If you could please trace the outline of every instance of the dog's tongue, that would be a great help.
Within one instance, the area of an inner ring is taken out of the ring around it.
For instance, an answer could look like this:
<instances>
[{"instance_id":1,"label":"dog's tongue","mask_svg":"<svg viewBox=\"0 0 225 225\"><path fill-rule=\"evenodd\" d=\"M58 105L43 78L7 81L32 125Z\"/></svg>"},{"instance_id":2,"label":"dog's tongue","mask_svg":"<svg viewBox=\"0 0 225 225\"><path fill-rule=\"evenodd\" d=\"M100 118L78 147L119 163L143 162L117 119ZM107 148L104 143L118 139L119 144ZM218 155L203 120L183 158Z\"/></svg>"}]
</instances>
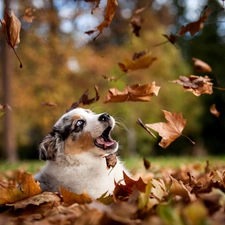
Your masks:
<instances>
[{"instance_id":1,"label":"dog's tongue","mask_svg":"<svg viewBox=\"0 0 225 225\"><path fill-rule=\"evenodd\" d=\"M97 143L103 146L104 148L105 149L106 149L114 144L115 142L116 141L107 139L107 141L102 137L100 137L96 139Z\"/></svg>"}]
</instances>

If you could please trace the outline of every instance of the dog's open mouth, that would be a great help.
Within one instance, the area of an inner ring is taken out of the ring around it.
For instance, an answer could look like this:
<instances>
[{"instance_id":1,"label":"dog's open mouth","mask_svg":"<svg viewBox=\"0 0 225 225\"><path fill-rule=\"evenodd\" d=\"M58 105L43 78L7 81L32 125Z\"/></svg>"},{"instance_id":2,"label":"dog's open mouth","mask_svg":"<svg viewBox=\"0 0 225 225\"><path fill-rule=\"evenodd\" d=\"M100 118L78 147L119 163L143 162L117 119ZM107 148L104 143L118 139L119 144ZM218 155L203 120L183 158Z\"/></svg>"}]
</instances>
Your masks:
<instances>
[{"instance_id":1,"label":"dog's open mouth","mask_svg":"<svg viewBox=\"0 0 225 225\"><path fill-rule=\"evenodd\" d=\"M110 137L110 132L112 129L112 127L108 126L99 137L96 138L94 142L96 146L103 149L104 150L112 149L116 147L117 142Z\"/></svg>"}]
</instances>

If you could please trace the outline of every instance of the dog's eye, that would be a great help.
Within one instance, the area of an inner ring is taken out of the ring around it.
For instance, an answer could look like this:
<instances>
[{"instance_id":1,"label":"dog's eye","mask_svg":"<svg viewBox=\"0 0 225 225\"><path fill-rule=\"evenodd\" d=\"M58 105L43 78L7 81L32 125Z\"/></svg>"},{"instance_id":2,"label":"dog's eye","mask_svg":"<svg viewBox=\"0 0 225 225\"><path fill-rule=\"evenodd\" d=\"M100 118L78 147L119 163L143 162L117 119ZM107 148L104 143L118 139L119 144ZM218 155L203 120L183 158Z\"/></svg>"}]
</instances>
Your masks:
<instances>
[{"instance_id":1,"label":"dog's eye","mask_svg":"<svg viewBox=\"0 0 225 225\"><path fill-rule=\"evenodd\" d=\"M78 120L76 123L76 127L79 127L83 125L84 124L84 120Z\"/></svg>"}]
</instances>

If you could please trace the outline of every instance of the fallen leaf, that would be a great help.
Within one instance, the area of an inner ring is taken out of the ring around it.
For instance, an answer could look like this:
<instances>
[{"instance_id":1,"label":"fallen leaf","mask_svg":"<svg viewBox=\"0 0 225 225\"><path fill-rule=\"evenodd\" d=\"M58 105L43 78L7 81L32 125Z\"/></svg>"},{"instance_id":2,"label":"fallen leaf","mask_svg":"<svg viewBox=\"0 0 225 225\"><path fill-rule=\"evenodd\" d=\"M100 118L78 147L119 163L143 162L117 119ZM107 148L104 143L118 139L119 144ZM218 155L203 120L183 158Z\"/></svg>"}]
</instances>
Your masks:
<instances>
[{"instance_id":1,"label":"fallen leaf","mask_svg":"<svg viewBox=\"0 0 225 225\"><path fill-rule=\"evenodd\" d=\"M142 51L140 52L134 53L132 60L129 59L125 57L124 59L124 63L119 62L118 64L120 68L123 72L127 72L129 70L135 70L147 68L153 64L157 59L157 57L152 57L151 52L147 51Z\"/></svg>"},{"instance_id":2,"label":"fallen leaf","mask_svg":"<svg viewBox=\"0 0 225 225\"><path fill-rule=\"evenodd\" d=\"M116 154L112 154L105 156L107 168L108 169L112 168L110 167L114 168L117 163L117 159Z\"/></svg>"},{"instance_id":3,"label":"fallen leaf","mask_svg":"<svg viewBox=\"0 0 225 225\"><path fill-rule=\"evenodd\" d=\"M186 33L189 32L191 35L192 36L198 32L199 30L203 29L204 25L204 23L207 19L208 17L211 13L211 9L207 6L206 6L202 14L199 19L200 20L198 20L194 22L189 23L185 26L182 26L178 32L177 34L180 36L182 36Z\"/></svg>"},{"instance_id":4,"label":"fallen leaf","mask_svg":"<svg viewBox=\"0 0 225 225\"><path fill-rule=\"evenodd\" d=\"M217 109L215 104L212 104L210 108L210 113L217 117L218 119L220 115L220 113Z\"/></svg>"},{"instance_id":5,"label":"fallen leaf","mask_svg":"<svg viewBox=\"0 0 225 225\"><path fill-rule=\"evenodd\" d=\"M6 40L8 44L13 50L16 56L20 63L20 68L24 67L23 66L22 63L19 58L15 50L15 46L20 42L20 34L21 24L18 18L17 18L12 10L6 7L5 6L4 15L4 20L0 20L0 21L2 25L2 30L5 35Z\"/></svg>"},{"instance_id":6,"label":"fallen leaf","mask_svg":"<svg viewBox=\"0 0 225 225\"><path fill-rule=\"evenodd\" d=\"M23 20L29 23L32 23L35 18L36 17L32 14L36 11L36 9L28 8L27 10L26 8L24 15L22 16Z\"/></svg>"},{"instance_id":7,"label":"fallen leaf","mask_svg":"<svg viewBox=\"0 0 225 225\"><path fill-rule=\"evenodd\" d=\"M93 87L95 88L95 94L96 94L94 98L89 99L89 90L86 90L77 102L74 102L71 106L67 111L67 112L71 111L71 110L81 106L82 105L88 105L98 101L100 97L98 90L98 86Z\"/></svg>"},{"instance_id":8,"label":"fallen leaf","mask_svg":"<svg viewBox=\"0 0 225 225\"><path fill-rule=\"evenodd\" d=\"M41 102L42 105L52 107L57 107L57 104L52 102Z\"/></svg>"},{"instance_id":9,"label":"fallen leaf","mask_svg":"<svg viewBox=\"0 0 225 225\"><path fill-rule=\"evenodd\" d=\"M185 90L188 91L192 92L194 95L199 96L202 94L211 94L213 93L213 89L212 88L213 84L208 76L203 77L201 76L191 75L187 77L185 76L181 76L180 75L179 80L175 80L171 82L181 85L182 85Z\"/></svg>"},{"instance_id":10,"label":"fallen leaf","mask_svg":"<svg viewBox=\"0 0 225 225\"><path fill-rule=\"evenodd\" d=\"M125 90L122 92L120 92L117 88L113 88L109 89L106 98L105 103L119 102L130 101L135 101L148 102L153 95L155 95L157 96L160 89L160 87L155 85L155 82L150 83L152 84L145 84L147 85L140 86L140 84L136 84L132 86L126 86Z\"/></svg>"},{"instance_id":11,"label":"fallen leaf","mask_svg":"<svg viewBox=\"0 0 225 225\"><path fill-rule=\"evenodd\" d=\"M212 69L208 64L201 60L196 58L192 58L192 60L194 64L194 70L197 72L209 73L212 72Z\"/></svg>"},{"instance_id":12,"label":"fallen leaf","mask_svg":"<svg viewBox=\"0 0 225 225\"><path fill-rule=\"evenodd\" d=\"M6 183L0 182L0 205L2 204L13 203L17 201L21 200L25 198L31 197L38 194L42 192L42 191L38 182L35 181L32 175L25 172L21 173L19 173L17 179L12 183Z\"/></svg>"},{"instance_id":13,"label":"fallen leaf","mask_svg":"<svg viewBox=\"0 0 225 225\"><path fill-rule=\"evenodd\" d=\"M169 146L172 142L180 136L182 135L185 136L182 133L183 130L186 125L186 119L183 119L182 115L181 113L177 114L178 113L172 113L168 111L164 110L163 111L163 112L167 121L169 121L166 123L162 122L150 124L145 124L145 126L159 133L159 134L162 138L162 139L159 144L161 147L165 148ZM188 139L193 143L189 138Z\"/></svg>"},{"instance_id":14,"label":"fallen leaf","mask_svg":"<svg viewBox=\"0 0 225 225\"><path fill-rule=\"evenodd\" d=\"M104 28L108 27L112 21L113 18L115 14L115 12L117 8L118 4L117 0L107 0L106 12L105 13L104 17L104 21L100 24L93 30L92 30L85 32L85 33L89 35L93 33L98 30L99 32L99 33L94 39L94 40L103 32Z\"/></svg>"}]
</instances>

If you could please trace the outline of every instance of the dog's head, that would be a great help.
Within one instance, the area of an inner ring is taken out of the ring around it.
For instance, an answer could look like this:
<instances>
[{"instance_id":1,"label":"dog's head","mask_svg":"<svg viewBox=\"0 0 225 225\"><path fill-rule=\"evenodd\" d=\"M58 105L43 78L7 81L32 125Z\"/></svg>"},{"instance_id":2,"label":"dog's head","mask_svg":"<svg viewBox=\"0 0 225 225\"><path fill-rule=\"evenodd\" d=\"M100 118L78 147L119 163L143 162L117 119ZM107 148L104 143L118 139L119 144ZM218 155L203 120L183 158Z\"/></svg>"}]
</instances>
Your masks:
<instances>
[{"instance_id":1,"label":"dog's head","mask_svg":"<svg viewBox=\"0 0 225 225\"><path fill-rule=\"evenodd\" d=\"M98 114L93 113L92 111L80 108L76 108L63 115L56 123L53 128L52 132L45 136L41 142L39 146L39 153L40 159L45 160L55 160L58 154L71 155L79 154L83 152L90 152L96 155L103 156L112 153L116 152L118 148L118 143L110 137L110 131L114 128L115 124L115 119L106 113Z\"/></svg>"}]
</instances>

